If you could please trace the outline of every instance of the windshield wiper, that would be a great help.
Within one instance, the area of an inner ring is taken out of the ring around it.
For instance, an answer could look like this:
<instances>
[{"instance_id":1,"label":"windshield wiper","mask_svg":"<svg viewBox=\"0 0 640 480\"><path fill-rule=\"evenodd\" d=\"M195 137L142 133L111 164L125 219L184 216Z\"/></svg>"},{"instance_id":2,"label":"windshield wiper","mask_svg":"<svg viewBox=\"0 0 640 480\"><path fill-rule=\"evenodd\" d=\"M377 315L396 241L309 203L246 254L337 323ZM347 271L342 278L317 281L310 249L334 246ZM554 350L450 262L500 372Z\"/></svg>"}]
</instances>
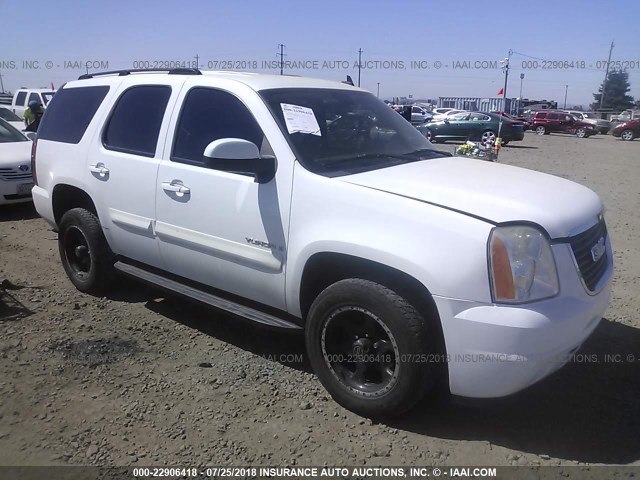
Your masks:
<instances>
[{"instance_id":1,"label":"windshield wiper","mask_svg":"<svg viewBox=\"0 0 640 480\"><path fill-rule=\"evenodd\" d=\"M433 149L429 148L423 148L425 149L420 149L410 152L403 154L402 153L402 157L417 155L421 155L428 154L432 157L449 157L453 155L448 152Z\"/></svg>"},{"instance_id":2,"label":"windshield wiper","mask_svg":"<svg viewBox=\"0 0 640 480\"><path fill-rule=\"evenodd\" d=\"M396 159L403 160L401 156L385 154L377 153L364 153L356 155L342 157L333 157L317 160L317 163L327 166L330 165L341 165L348 164L353 162L357 163L370 160L389 159Z\"/></svg>"}]
</instances>

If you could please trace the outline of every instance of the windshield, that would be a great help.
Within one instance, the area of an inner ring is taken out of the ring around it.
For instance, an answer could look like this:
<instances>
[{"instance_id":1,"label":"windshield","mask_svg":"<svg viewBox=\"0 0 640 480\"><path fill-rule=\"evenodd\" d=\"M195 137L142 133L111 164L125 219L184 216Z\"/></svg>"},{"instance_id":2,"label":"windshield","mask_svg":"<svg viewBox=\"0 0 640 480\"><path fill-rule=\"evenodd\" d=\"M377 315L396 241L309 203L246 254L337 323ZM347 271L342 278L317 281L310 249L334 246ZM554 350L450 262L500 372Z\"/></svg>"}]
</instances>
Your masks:
<instances>
[{"instance_id":1,"label":"windshield","mask_svg":"<svg viewBox=\"0 0 640 480\"><path fill-rule=\"evenodd\" d=\"M437 151L409 122L370 93L365 92L334 89L296 89L265 90L260 92L270 109L301 164L313 172L329 176L345 175L419 160L449 155Z\"/></svg>"},{"instance_id":2,"label":"windshield","mask_svg":"<svg viewBox=\"0 0 640 480\"><path fill-rule=\"evenodd\" d=\"M0 108L0 118L11 122L20 122L23 120L10 110L6 108Z\"/></svg>"},{"instance_id":3,"label":"windshield","mask_svg":"<svg viewBox=\"0 0 640 480\"><path fill-rule=\"evenodd\" d=\"M592 119L599 119L595 114L591 113L582 113L582 114L585 118Z\"/></svg>"},{"instance_id":4,"label":"windshield","mask_svg":"<svg viewBox=\"0 0 640 480\"><path fill-rule=\"evenodd\" d=\"M0 143L8 143L15 142L30 141L23 134L5 121L0 118Z\"/></svg>"},{"instance_id":5,"label":"windshield","mask_svg":"<svg viewBox=\"0 0 640 480\"><path fill-rule=\"evenodd\" d=\"M42 96L45 107L49 102L55 93L56 92L42 92Z\"/></svg>"}]
</instances>

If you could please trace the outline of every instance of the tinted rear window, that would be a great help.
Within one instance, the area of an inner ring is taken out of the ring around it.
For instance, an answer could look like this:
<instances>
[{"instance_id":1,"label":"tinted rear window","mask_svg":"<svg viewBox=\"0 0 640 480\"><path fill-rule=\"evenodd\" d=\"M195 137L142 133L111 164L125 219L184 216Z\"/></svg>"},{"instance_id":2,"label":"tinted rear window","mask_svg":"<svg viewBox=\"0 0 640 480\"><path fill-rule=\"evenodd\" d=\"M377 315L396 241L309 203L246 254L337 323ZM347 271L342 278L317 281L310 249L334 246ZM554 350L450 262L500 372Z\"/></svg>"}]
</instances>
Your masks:
<instances>
[{"instance_id":1,"label":"tinted rear window","mask_svg":"<svg viewBox=\"0 0 640 480\"><path fill-rule=\"evenodd\" d=\"M46 110L38 130L39 139L75 144L79 143L96 112L109 90L109 86L92 86L86 87L63 89L56 93Z\"/></svg>"},{"instance_id":2,"label":"tinted rear window","mask_svg":"<svg viewBox=\"0 0 640 480\"><path fill-rule=\"evenodd\" d=\"M107 149L128 153L152 157L155 155L159 132L171 91L169 86L151 86L133 87L125 91L119 99L114 109L103 137L103 144Z\"/></svg>"}]
</instances>

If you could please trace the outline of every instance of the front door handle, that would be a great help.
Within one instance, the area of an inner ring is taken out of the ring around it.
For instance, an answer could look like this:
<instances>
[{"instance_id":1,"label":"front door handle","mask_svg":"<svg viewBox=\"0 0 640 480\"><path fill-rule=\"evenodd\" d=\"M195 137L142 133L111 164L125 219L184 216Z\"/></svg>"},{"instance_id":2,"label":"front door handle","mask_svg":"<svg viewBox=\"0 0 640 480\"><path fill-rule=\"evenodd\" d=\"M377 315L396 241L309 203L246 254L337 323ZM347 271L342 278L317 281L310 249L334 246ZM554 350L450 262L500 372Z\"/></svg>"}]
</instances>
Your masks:
<instances>
[{"instance_id":1,"label":"front door handle","mask_svg":"<svg viewBox=\"0 0 640 480\"><path fill-rule=\"evenodd\" d=\"M109 169L105 167L103 163L97 163L99 164L91 165L89 166L89 170L93 173L95 173L103 176L109 174Z\"/></svg>"},{"instance_id":2,"label":"front door handle","mask_svg":"<svg viewBox=\"0 0 640 480\"><path fill-rule=\"evenodd\" d=\"M172 192L188 195L190 194L190 188L178 183L172 182L164 182L160 185L162 185L163 190L167 191Z\"/></svg>"}]
</instances>

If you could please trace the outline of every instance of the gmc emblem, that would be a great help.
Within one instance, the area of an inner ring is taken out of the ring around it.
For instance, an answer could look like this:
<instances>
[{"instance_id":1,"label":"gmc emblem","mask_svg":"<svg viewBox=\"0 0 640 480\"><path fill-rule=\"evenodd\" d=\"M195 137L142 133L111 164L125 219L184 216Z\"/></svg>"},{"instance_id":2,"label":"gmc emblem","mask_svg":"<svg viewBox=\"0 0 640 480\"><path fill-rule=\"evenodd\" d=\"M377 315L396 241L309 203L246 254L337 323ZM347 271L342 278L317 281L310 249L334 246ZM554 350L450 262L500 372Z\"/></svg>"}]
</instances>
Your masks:
<instances>
[{"instance_id":1,"label":"gmc emblem","mask_svg":"<svg viewBox=\"0 0 640 480\"><path fill-rule=\"evenodd\" d=\"M604 254L606 251L605 241L604 237L601 237L598 241L591 249L591 255L594 263L598 261Z\"/></svg>"}]
</instances>

